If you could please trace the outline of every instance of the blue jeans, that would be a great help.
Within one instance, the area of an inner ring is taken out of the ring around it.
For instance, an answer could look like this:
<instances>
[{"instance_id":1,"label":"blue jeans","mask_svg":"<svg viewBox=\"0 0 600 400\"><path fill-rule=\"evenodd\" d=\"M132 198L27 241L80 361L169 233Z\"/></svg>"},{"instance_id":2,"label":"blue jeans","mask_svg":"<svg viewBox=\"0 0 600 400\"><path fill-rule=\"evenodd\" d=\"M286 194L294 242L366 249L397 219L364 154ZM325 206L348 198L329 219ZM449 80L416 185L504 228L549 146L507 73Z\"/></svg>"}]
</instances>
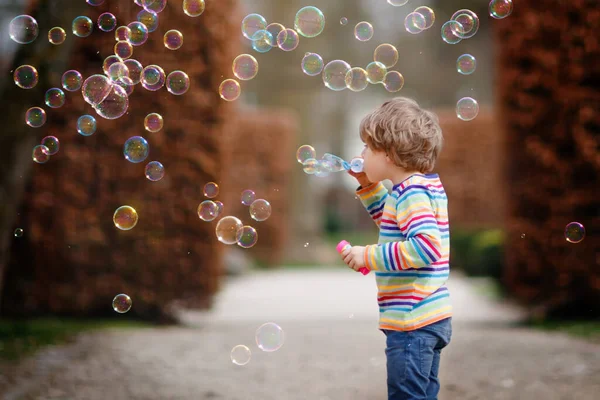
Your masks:
<instances>
[{"instance_id":1,"label":"blue jeans","mask_svg":"<svg viewBox=\"0 0 600 400\"><path fill-rule=\"evenodd\" d=\"M452 333L451 317L413 331L407 331L383 330L386 336L387 380L388 390L388 400L436 400L440 387L438 375L441 351L450 341Z\"/></svg>"}]
</instances>

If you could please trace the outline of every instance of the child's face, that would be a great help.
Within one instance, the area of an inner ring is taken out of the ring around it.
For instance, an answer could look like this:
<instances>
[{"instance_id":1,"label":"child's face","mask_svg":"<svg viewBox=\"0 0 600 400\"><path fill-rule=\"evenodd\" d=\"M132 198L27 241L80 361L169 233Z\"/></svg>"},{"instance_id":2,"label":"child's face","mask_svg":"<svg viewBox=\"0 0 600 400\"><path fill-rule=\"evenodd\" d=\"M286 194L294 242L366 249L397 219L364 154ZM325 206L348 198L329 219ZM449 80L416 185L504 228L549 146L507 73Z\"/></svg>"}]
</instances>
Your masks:
<instances>
[{"instance_id":1,"label":"child's face","mask_svg":"<svg viewBox=\"0 0 600 400\"><path fill-rule=\"evenodd\" d=\"M373 150L366 143L361 155L362 155L364 161L363 170L370 182L377 182L388 179L386 172L389 172L389 162L385 151Z\"/></svg>"}]
</instances>

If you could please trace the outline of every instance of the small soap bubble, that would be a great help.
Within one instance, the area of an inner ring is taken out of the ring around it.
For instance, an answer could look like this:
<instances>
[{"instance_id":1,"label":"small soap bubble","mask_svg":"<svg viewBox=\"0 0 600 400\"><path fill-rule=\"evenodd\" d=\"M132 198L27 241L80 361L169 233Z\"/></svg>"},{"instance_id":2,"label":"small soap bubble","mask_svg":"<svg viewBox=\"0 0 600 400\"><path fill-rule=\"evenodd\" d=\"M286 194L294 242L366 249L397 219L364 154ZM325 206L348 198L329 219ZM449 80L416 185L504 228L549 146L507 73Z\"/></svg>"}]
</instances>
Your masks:
<instances>
[{"instance_id":1,"label":"small soap bubble","mask_svg":"<svg viewBox=\"0 0 600 400\"><path fill-rule=\"evenodd\" d=\"M106 99L110 93L113 86L109 78L104 75L96 74L87 78L84 82L82 86L82 93L85 101L93 106L100 103Z\"/></svg>"},{"instance_id":2,"label":"small soap bubble","mask_svg":"<svg viewBox=\"0 0 600 400\"><path fill-rule=\"evenodd\" d=\"M33 148L32 153L32 157L33 161L39 164L43 164L47 162L50 158L50 154L49 153L50 151L46 146L42 145L38 145Z\"/></svg>"},{"instance_id":3,"label":"small soap bubble","mask_svg":"<svg viewBox=\"0 0 600 400\"><path fill-rule=\"evenodd\" d=\"M45 94L45 103L48 107L53 108L59 108L63 106L65 102L65 94L61 89L57 88L52 88L47 90Z\"/></svg>"},{"instance_id":4,"label":"small soap bubble","mask_svg":"<svg viewBox=\"0 0 600 400\"><path fill-rule=\"evenodd\" d=\"M34 88L37 84L39 80L39 76L38 72L34 66L28 65L22 65L15 69L13 76L15 84L21 88L26 89L30 89Z\"/></svg>"},{"instance_id":5,"label":"small soap bubble","mask_svg":"<svg viewBox=\"0 0 600 400\"><path fill-rule=\"evenodd\" d=\"M25 117L25 121L27 125L34 128L38 128L44 125L46 121L46 112L42 108L38 107L30 107L26 112Z\"/></svg>"},{"instance_id":6,"label":"small soap bubble","mask_svg":"<svg viewBox=\"0 0 600 400\"><path fill-rule=\"evenodd\" d=\"M149 34L148 28L142 23L138 21L134 21L127 25L130 30L130 34L129 41L133 46L141 46L147 41Z\"/></svg>"},{"instance_id":7,"label":"small soap bubble","mask_svg":"<svg viewBox=\"0 0 600 400\"><path fill-rule=\"evenodd\" d=\"M457 44L462 40L461 37L464 33L463 25L456 21L453 20L445 22L441 29L441 34L442 38L446 43L451 44Z\"/></svg>"},{"instance_id":8,"label":"small soap bubble","mask_svg":"<svg viewBox=\"0 0 600 400\"><path fill-rule=\"evenodd\" d=\"M133 136L126 141L124 145L123 153L126 160L133 163L139 163L144 161L148 157L149 151L149 145L146 139L140 136Z\"/></svg>"},{"instance_id":9,"label":"small soap bubble","mask_svg":"<svg viewBox=\"0 0 600 400\"><path fill-rule=\"evenodd\" d=\"M265 30L267 26L267 22L265 18L261 15L254 13L246 16L242 21L241 28L243 36L251 40L255 33L260 30Z\"/></svg>"},{"instance_id":10,"label":"small soap bubble","mask_svg":"<svg viewBox=\"0 0 600 400\"><path fill-rule=\"evenodd\" d=\"M522 235L521 233L521 239L524 239L526 236L527 235L523 233Z\"/></svg>"},{"instance_id":11,"label":"small soap bubble","mask_svg":"<svg viewBox=\"0 0 600 400\"><path fill-rule=\"evenodd\" d=\"M183 0L183 10L185 14L191 17L198 17L204 12L205 8L205 0Z\"/></svg>"},{"instance_id":12,"label":"small soap bubble","mask_svg":"<svg viewBox=\"0 0 600 400\"><path fill-rule=\"evenodd\" d=\"M57 137L53 136L45 136L41 141L41 145L46 146L48 150L48 155L52 156L58 153L60 145L59 139Z\"/></svg>"},{"instance_id":13,"label":"small soap bubble","mask_svg":"<svg viewBox=\"0 0 600 400\"><path fill-rule=\"evenodd\" d=\"M407 15L405 19L404 24L406 31L412 34L417 34L421 32L426 29L426 21L425 17L421 14L417 12L412 12Z\"/></svg>"},{"instance_id":14,"label":"small soap bubble","mask_svg":"<svg viewBox=\"0 0 600 400\"><path fill-rule=\"evenodd\" d=\"M128 95L125 89L122 86L114 84L111 88L107 97L100 103L93 105L94 110L96 111L98 115L106 119L117 119L124 115L127 111L129 103Z\"/></svg>"},{"instance_id":15,"label":"small soap bubble","mask_svg":"<svg viewBox=\"0 0 600 400\"><path fill-rule=\"evenodd\" d=\"M402 6L408 3L409 0L387 0L388 3L393 6Z\"/></svg>"},{"instance_id":16,"label":"small soap bubble","mask_svg":"<svg viewBox=\"0 0 600 400\"><path fill-rule=\"evenodd\" d=\"M220 201L215 201L215 203L217 206L217 216L220 215L223 210L224 206L224 204Z\"/></svg>"},{"instance_id":17,"label":"small soap bubble","mask_svg":"<svg viewBox=\"0 0 600 400\"><path fill-rule=\"evenodd\" d=\"M133 46L127 41L119 41L115 44L114 49L114 53L122 59L125 60L130 58L133 54Z\"/></svg>"},{"instance_id":18,"label":"small soap bubble","mask_svg":"<svg viewBox=\"0 0 600 400\"><path fill-rule=\"evenodd\" d=\"M24 233L24 230L21 228L16 228L14 232L14 236L18 238L22 237Z\"/></svg>"},{"instance_id":19,"label":"small soap bubble","mask_svg":"<svg viewBox=\"0 0 600 400\"><path fill-rule=\"evenodd\" d=\"M284 51L292 51L298 47L299 43L299 35L295 30L291 29L285 29L278 33L277 40L277 44L280 49Z\"/></svg>"},{"instance_id":20,"label":"small soap bubble","mask_svg":"<svg viewBox=\"0 0 600 400\"><path fill-rule=\"evenodd\" d=\"M123 63L123 59L117 55L110 55L104 59L102 67L104 72L106 76L110 75L110 67L114 64L119 63Z\"/></svg>"},{"instance_id":21,"label":"small soap bubble","mask_svg":"<svg viewBox=\"0 0 600 400\"><path fill-rule=\"evenodd\" d=\"M325 86L330 89L336 91L340 91L346 89L346 76L351 67L348 63L342 60L333 60L324 67L322 75Z\"/></svg>"},{"instance_id":22,"label":"small soap bubble","mask_svg":"<svg viewBox=\"0 0 600 400\"><path fill-rule=\"evenodd\" d=\"M129 230L133 229L136 225L138 221L138 216L137 212L132 206L125 205L116 209L115 213L113 215L113 222L116 227L121 230Z\"/></svg>"},{"instance_id":23,"label":"small soap bubble","mask_svg":"<svg viewBox=\"0 0 600 400\"><path fill-rule=\"evenodd\" d=\"M96 130L97 126L96 120L93 116L89 115L84 115L79 117L77 121L77 132L83 136L90 136L94 134Z\"/></svg>"},{"instance_id":24,"label":"small soap bubble","mask_svg":"<svg viewBox=\"0 0 600 400\"><path fill-rule=\"evenodd\" d=\"M241 92L241 88L239 82L233 79L226 79L220 84L219 89L219 94L222 99L228 101L235 101L240 96Z\"/></svg>"},{"instance_id":25,"label":"small soap bubble","mask_svg":"<svg viewBox=\"0 0 600 400\"><path fill-rule=\"evenodd\" d=\"M307 174L314 174L318 172L318 167L319 163L318 160L317 160L313 158L309 158L303 162L303 171Z\"/></svg>"},{"instance_id":26,"label":"small soap bubble","mask_svg":"<svg viewBox=\"0 0 600 400\"><path fill-rule=\"evenodd\" d=\"M141 75L141 80L142 86L146 89L150 91L156 91L163 87L165 83L166 79L165 72L160 66L156 65L150 65L143 68Z\"/></svg>"},{"instance_id":27,"label":"small soap bubble","mask_svg":"<svg viewBox=\"0 0 600 400\"><path fill-rule=\"evenodd\" d=\"M209 182L204 185L203 192L204 196L210 199L215 198L219 193L219 187L217 183L213 182Z\"/></svg>"},{"instance_id":28,"label":"small soap bubble","mask_svg":"<svg viewBox=\"0 0 600 400\"><path fill-rule=\"evenodd\" d=\"M241 366L248 364L251 358L251 353L250 349L246 346L242 345L236 345L231 351L230 356L232 363Z\"/></svg>"},{"instance_id":29,"label":"small soap bubble","mask_svg":"<svg viewBox=\"0 0 600 400\"><path fill-rule=\"evenodd\" d=\"M54 45L59 45L63 43L66 39L66 33L64 29L60 27L54 27L49 30L48 35L48 42Z\"/></svg>"},{"instance_id":30,"label":"small soap bubble","mask_svg":"<svg viewBox=\"0 0 600 400\"><path fill-rule=\"evenodd\" d=\"M97 24L99 29L104 32L109 32L115 29L117 24L117 19L112 13L106 12L100 15L97 20Z\"/></svg>"},{"instance_id":31,"label":"small soap bubble","mask_svg":"<svg viewBox=\"0 0 600 400\"><path fill-rule=\"evenodd\" d=\"M246 54L241 54L236 57L233 62L232 67L233 72L236 77L241 80L248 80L252 79L257 75L258 71L258 62L252 55Z\"/></svg>"},{"instance_id":32,"label":"small soap bubble","mask_svg":"<svg viewBox=\"0 0 600 400\"><path fill-rule=\"evenodd\" d=\"M104 0L86 0L86 3L92 6L97 6L101 5L106 1Z\"/></svg>"},{"instance_id":33,"label":"small soap bubble","mask_svg":"<svg viewBox=\"0 0 600 400\"><path fill-rule=\"evenodd\" d=\"M403 87L405 82L403 76L400 72L396 71L388 71L385 76L383 82L384 88L389 92L396 92L400 91Z\"/></svg>"},{"instance_id":34,"label":"small soap bubble","mask_svg":"<svg viewBox=\"0 0 600 400\"><path fill-rule=\"evenodd\" d=\"M309 247L309 243L308 242L304 244L305 249L306 248Z\"/></svg>"},{"instance_id":35,"label":"small soap bubble","mask_svg":"<svg viewBox=\"0 0 600 400\"><path fill-rule=\"evenodd\" d=\"M364 42L369 40L373 37L374 33L374 31L373 27L369 22L363 21L358 23L355 27L354 31L354 35L357 40Z\"/></svg>"},{"instance_id":36,"label":"small soap bubble","mask_svg":"<svg viewBox=\"0 0 600 400\"><path fill-rule=\"evenodd\" d=\"M433 10L429 7L425 6L419 6L421 7L417 7L414 11L424 17L425 21L425 25L424 29L428 29L432 27L435 21L435 14Z\"/></svg>"},{"instance_id":37,"label":"small soap bubble","mask_svg":"<svg viewBox=\"0 0 600 400\"><path fill-rule=\"evenodd\" d=\"M264 221L270 217L272 210L270 203L264 199L257 199L251 203L249 210L250 216L255 220L260 222Z\"/></svg>"},{"instance_id":38,"label":"small soap bubble","mask_svg":"<svg viewBox=\"0 0 600 400\"><path fill-rule=\"evenodd\" d=\"M113 309L118 313L125 313L129 311L131 309L132 305L132 301L130 297L128 295L124 294L119 294L114 297L112 304Z\"/></svg>"},{"instance_id":39,"label":"small soap bubble","mask_svg":"<svg viewBox=\"0 0 600 400\"><path fill-rule=\"evenodd\" d=\"M313 6L308 6L300 9L295 16L294 25L295 30L301 35L308 38L316 37L324 31L325 23L325 17L321 10Z\"/></svg>"},{"instance_id":40,"label":"small soap bubble","mask_svg":"<svg viewBox=\"0 0 600 400\"><path fill-rule=\"evenodd\" d=\"M167 0L141 0L142 7L146 10L151 11L158 14L164 10L167 4Z\"/></svg>"},{"instance_id":41,"label":"small soap bubble","mask_svg":"<svg viewBox=\"0 0 600 400\"><path fill-rule=\"evenodd\" d=\"M491 0L489 4L489 13L493 18L498 19L502 19L508 17L512 13L513 9L513 4L512 0Z\"/></svg>"},{"instance_id":42,"label":"small soap bubble","mask_svg":"<svg viewBox=\"0 0 600 400\"><path fill-rule=\"evenodd\" d=\"M168 91L169 92L174 95L182 95L187 92L190 86L190 80L188 76L185 72L177 70L179 71L173 71L167 76L165 85Z\"/></svg>"},{"instance_id":43,"label":"small soap bubble","mask_svg":"<svg viewBox=\"0 0 600 400\"><path fill-rule=\"evenodd\" d=\"M62 86L65 90L70 91L75 91L80 90L83 82L82 74L75 70L67 70L62 76L61 80Z\"/></svg>"},{"instance_id":44,"label":"small soap bubble","mask_svg":"<svg viewBox=\"0 0 600 400\"><path fill-rule=\"evenodd\" d=\"M568 242L573 243L578 243L582 241L585 237L585 228L581 223L577 222L572 222L567 224L565 228L565 238Z\"/></svg>"},{"instance_id":45,"label":"small soap bubble","mask_svg":"<svg viewBox=\"0 0 600 400\"><path fill-rule=\"evenodd\" d=\"M277 39L280 32L286 29L285 28L284 26L278 23L272 23L268 25L267 26L265 30L271 34L272 38L271 47L278 47Z\"/></svg>"},{"instance_id":46,"label":"small soap bubble","mask_svg":"<svg viewBox=\"0 0 600 400\"><path fill-rule=\"evenodd\" d=\"M466 75L470 75L475 71L476 67L476 61L475 57L469 54L464 54L459 56L457 60L457 71L461 74Z\"/></svg>"},{"instance_id":47,"label":"small soap bubble","mask_svg":"<svg viewBox=\"0 0 600 400\"><path fill-rule=\"evenodd\" d=\"M243 227L241 236L237 243L239 247L246 248L251 248L257 243L258 239L258 235L256 229L251 226L247 225Z\"/></svg>"},{"instance_id":48,"label":"small soap bubble","mask_svg":"<svg viewBox=\"0 0 600 400\"><path fill-rule=\"evenodd\" d=\"M302 70L306 75L313 76L319 75L323 71L324 65L323 59L319 54L313 53L307 53L303 58L301 64Z\"/></svg>"},{"instance_id":49,"label":"small soap bubble","mask_svg":"<svg viewBox=\"0 0 600 400\"><path fill-rule=\"evenodd\" d=\"M379 62L374 61L374 62L369 63L365 69L367 74L367 79L369 83L374 84L378 83L382 83L384 79L387 72L385 65Z\"/></svg>"},{"instance_id":50,"label":"small soap bubble","mask_svg":"<svg viewBox=\"0 0 600 400\"><path fill-rule=\"evenodd\" d=\"M358 92L363 90L368 86L367 73L363 68L357 67L352 67L347 73L345 79L346 84L347 88L355 92Z\"/></svg>"},{"instance_id":51,"label":"small soap bubble","mask_svg":"<svg viewBox=\"0 0 600 400\"><path fill-rule=\"evenodd\" d=\"M11 39L17 43L22 44L27 44L33 42L37 37L39 33L39 29L37 21L32 17L28 15L19 15L11 20L9 27L9 35Z\"/></svg>"},{"instance_id":52,"label":"small soap bubble","mask_svg":"<svg viewBox=\"0 0 600 400\"><path fill-rule=\"evenodd\" d=\"M142 64L138 61L134 59L127 59L122 62L127 66L128 72L128 77L131 85L137 85L141 80L141 76L143 69Z\"/></svg>"},{"instance_id":53,"label":"small soap bubble","mask_svg":"<svg viewBox=\"0 0 600 400\"><path fill-rule=\"evenodd\" d=\"M164 177L165 171L164 167L161 162L155 161L151 161L146 165L145 170L145 175L147 179L154 182L160 180Z\"/></svg>"},{"instance_id":54,"label":"small soap bubble","mask_svg":"<svg viewBox=\"0 0 600 400\"><path fill-rule=\"evenodd\" d=\"M265 53L271 50L273 47L274 38L270 32L266 30L258 30L252 37L252 48L256 51L260 53Z\"/></svg>"},{"instance_id":55,"label":"small soap bubble","mask_svg":"<svg viewBox=\"0 0 600 400\"><path fill-rule=\"evenodd\" d=\"M279 349L283 346L285 339L284 331L280 326L274 323L270 322L262 325L257 329L255 337L256 343L259 348L263 351L268 352L273 352Z\"/></svg>"},{"instance_id":56,"label":"small soap bubble","mask_svg":"<svg viewBox=\"0 0 600 400\"><path fill-rule=\"evenodd\" d=\"M296 156L297 161L301 164L302 164L308 159L315 159L316 157L316 152L314 148L312 146L308 145L302 145L297 149Z\"/></svg>"},{"instance_id":57,"label":"small soap bubble","mask_svg":"<svg viewBox=\"0 0 600 400\"><path fill-rule=\"evenodd\" d=\"M163 40L164 45L167 49L172 50L176 50L180 48L183 44L183 36L181 32L177 30L170 30L165 33Z\"/></svg>"},{"instance_id":58,"label":"small soap bubble","mask_svg":"<svg viewBox=\"0 0 600 400\"><path fill-rule=\"evenodd\" d=\"M458 118L464 121L470 121L476 118L478 114L479 110L479 106L477 101L470 97L465 97L460 99L457 103L456 108L456 113Z\"/></svg>"},{"instance_id":59,"label":"small soap bubble","mask_svg":"<svg viewBox=\"0 0 600 400\"><path fill-rule=\"evenodd\" d=\"M459 23L459 25L452 25L451 28L454 32L454 35L459 37L461 39L467 39L473 37L478 31L480 23L479 18L476 13L471 10L467 9L462 9L455 12L450 19L451 21L455 21Z\"/></svg>"},{"instance_id":60,"label":"small soap bubble","mask_svg":"<svg viewBox=\"0 0 600 400\"><path fill-rule=\"evenodd\" d=\"M214 202L210 200L205 200L200 203L197 209L197 212L200 219L207 222L213 221L219 214L220 212L218 205Z\"/></svg>"},{"instance_id":61,"label":"small soap bubble","mask_svg":"<svg viewBox=\"0 0 600 400\"><path fill-rule=\"evenodd\" d=\"M348 21L349 20L345 17L342 17L340 20L340 24L343 26L347 25Z\"/></svg>"},{"instance_id":62,"label":"small soap bubble","mask_svg":"<svg viewBox=\"0 0 600 400\"><path fill-rule=\"evenodd\" d=\"M144 122L144 128L148 131L154 133L158 132L163 128L164 122L163 118L160 114L156 113L150 113L145 117Z\"/></svg>"},{"instance_id":63,"label":"small soap bubble","mask_svg":"<svg viewBox=\"0 0 600 400\"><path fill-rule=\"evenodd\" d=\"M78 16L73 20L72 25L72 32L75 36L82 37L82 38L87 37L92 33L93 29L93 23L91 19L85 16Z\"/></svg>"},{"instance_id":64,"label":"small soap bubble","mask_svg":"<svg viewBox=\"0 0 600 400\"><path fill-rule=\"evenodd\" d=\"M390 44L381 44L375 49L374 54L374 61L382 63L386 68L390 68L394 66L397 62L399 58L399 54L397 48Z\"/></svg>"},{"instance_id":65,"label":"small soap bubble","mask_svg":"<svg viewBox=\"0 0 600 400\"><path fill-rule=\"evenodd\" d=\"M254 201L256 197L256 196L255 192L249 189L242 191L241 198L241 202L242 204L247 206L251 205Z\"/></svg>"},{"instance_id":66,"label":"small soap bubble","mask_svg":"<svg viewBox=\"0 0 600 400\"><path fill-rule=\"evenodd\" d=\"M158 27L159 23L159 19L158 14L154 13L154 12L143 9L137 15L137 20L145 25L150 33L155 31Z\"/></svg>"},{"instance_id":67,"label":"small soap bubble","mask_svg":"<svg viewBox=\"0 0 600 400\"><path fill-rule=\"evenodd\" d=\"M115 40L118 41L129 41L131 36L131 29L127 26L119 26L115 31Z\"/></svg>"},{"instance_id":68,"label":"small soap bubble","mask_svg":"<svg viewBox=\"0 0 600 400\"><path fill-rule=\"evenodd\" d=\"M237 243L241 237L243 232L243 225L241 221L237 218L233 216L226 216L219 220L216 227L216 235L219 241L225 244L231 245Z\"/></svg>"}]
</instances>

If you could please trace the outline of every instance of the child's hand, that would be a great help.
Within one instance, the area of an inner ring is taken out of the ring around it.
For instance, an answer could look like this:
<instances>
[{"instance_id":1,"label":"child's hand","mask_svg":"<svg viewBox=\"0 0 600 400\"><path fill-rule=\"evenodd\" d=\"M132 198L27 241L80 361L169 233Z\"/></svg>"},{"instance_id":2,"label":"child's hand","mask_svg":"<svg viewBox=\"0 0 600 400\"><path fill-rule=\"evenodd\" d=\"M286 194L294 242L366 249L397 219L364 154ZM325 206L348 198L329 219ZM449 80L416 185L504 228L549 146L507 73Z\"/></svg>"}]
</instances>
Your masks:
<instances>
[{"instance_id":1,"label":"child's hand","mask_svg":"<svg viewBox=\"0 0 600 400\"><path fill-rule=\"evenodd\" d=\"M366 248L363 246L353 246L343 251L341 255L344 261L348 266L356 271L365 266L364 259Z\"/></svg>"},{"instance_id":2,"label":"child's hand","mask_svg":"<svg viewBox=\"0 0 600 400\"><path fill-rule=\"evenodd\" d=\"M370 185L371 183L364 172L360 172L358 173L351 171L353 170L348 170L348 173L356 179L362 188L363 188Z\"/></svg>"}]
</instances>

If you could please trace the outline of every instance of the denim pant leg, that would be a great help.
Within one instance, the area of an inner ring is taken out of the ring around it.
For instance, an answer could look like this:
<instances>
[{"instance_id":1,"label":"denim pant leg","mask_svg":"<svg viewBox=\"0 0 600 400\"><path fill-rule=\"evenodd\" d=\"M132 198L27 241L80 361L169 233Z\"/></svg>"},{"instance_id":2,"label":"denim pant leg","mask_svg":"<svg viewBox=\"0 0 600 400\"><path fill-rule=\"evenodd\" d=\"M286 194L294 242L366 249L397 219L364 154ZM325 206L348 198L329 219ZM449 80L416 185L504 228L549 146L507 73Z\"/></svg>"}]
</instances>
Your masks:
<instances>
[{"instance_id":1,"label":"denim pant leg","mask_svg":"<svg viewBox=\"0 0 600 400\"><path fill-rule=\"evenodd\" d=\"M416 330L405 332L401 331L383 330L387 337L386 344L388 400L437 400L437 395L440 387L438 378L438 374L441 351L449 342L451 337L451 319L449 318Z\"/></svg>"}]
</instances>

